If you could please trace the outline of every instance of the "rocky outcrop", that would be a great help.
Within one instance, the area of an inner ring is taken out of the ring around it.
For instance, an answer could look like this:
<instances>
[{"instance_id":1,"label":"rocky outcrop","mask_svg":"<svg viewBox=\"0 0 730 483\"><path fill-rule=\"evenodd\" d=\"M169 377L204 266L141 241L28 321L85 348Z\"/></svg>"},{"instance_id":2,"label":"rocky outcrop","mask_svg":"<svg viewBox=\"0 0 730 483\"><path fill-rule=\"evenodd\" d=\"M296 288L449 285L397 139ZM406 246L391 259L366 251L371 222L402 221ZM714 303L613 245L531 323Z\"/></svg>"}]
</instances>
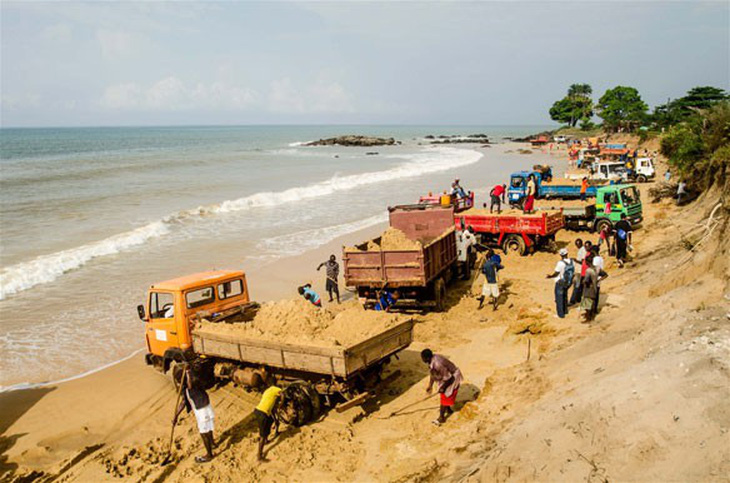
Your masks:
<instances>
[{"instance_id":1,"label":"rocky outcrop","mask_svg":"<svg viewBox=\"0 0 730 483\"><path fill-rule=\"evenodd\" d=\"M305 146L332 146L336 145L341 146L360 146L364 147L377 146L385 146L399 144L394 138L384 138L356 135L345 135L332 138L322 139L305 144Z\"/></svg>"},{"instance_id":2,"label":"rocky outcrop","mask_svg":"<svg viewBox=\"0 0 730 483\"><path fill-rule=\"evenodd\" d=\"M474 143L489 144L489 140L487 134L470 134L468 135L437 135L439 136L429 135L425 136L425 139L431 140L430 144L453 144Z\"/></svg>"}]
</instances>

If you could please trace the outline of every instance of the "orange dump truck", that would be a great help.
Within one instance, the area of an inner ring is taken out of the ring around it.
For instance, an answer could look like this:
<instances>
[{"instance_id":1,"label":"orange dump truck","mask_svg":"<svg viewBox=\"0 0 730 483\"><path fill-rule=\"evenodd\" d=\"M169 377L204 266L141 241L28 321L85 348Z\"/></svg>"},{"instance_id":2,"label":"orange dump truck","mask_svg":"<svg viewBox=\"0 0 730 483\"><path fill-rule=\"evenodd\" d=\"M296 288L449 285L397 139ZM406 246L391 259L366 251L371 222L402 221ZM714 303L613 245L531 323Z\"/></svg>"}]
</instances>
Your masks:
<instances>
[{"instance_id":1,"label":"orange dump truck","mask_svg":"<svg viewBox=\"0 0 730 483\"><path fill-rule=\"evenodd\" d=\"M393 356L409 346L413 337L413 320L406 321L346 346L297 344L243 337L229 333L210 330L211 323L230 324L246 324L254 318L259 306L250 300L244 271L210 271L177 278L152 285L149 289L145 305L138 305L138 315L145 322L146 362L164 373L176 364L184 362L198 363L206 369L204 373L214 380L231 380L240 385L258 389L268 380L284 385L296 383L310 399L319 394L326 398L337 395L339 401L345 400L347 404L354 404L366 398L368 389L379 380L383 369ZM207 329L200 328L199 321L206 322Z\"/></svg>"}]
</instances>

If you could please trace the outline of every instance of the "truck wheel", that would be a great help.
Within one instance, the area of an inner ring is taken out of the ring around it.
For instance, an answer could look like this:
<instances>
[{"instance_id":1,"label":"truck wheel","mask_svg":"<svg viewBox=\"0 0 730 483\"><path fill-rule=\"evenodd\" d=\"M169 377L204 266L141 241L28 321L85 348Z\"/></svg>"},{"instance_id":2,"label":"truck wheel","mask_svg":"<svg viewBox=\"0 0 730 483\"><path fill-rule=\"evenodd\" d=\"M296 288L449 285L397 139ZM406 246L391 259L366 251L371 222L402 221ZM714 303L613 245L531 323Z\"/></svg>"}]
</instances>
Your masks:
<instances>
[{"instance_id":1,"label":"truck wheel","mask_svg":"<svg viewBox=\"0 0 730 483\"><path fill-rule=\"evenodd\" d=\"M645 183L647 180L646 176L642 175L638 175L636 179L638 183Z\"/></svg>"},{"instance_id":2,"label":"truck wheel","mask_svg":"<svg viewBox=\"0 0 730 483\"><path fill-rule=\"evenodd\" d=\"M441 312L445 310L446 289L444 279L440 278L434 283L434 291L435 311Z\"/></svg>"},{"instance_id":3,"label":"truck wheel","mask_svg":"<svg viewBox=\"0 0 730 483\"><path fill-rule=\"evenodd\" d=\"M508 255L511 253L517 253L520 255L525 255L527 248L525 243L521 236L513 234L510 234L503 239L502 248L505 254Z\"/></svg>"},{"instance_id":4,"label":"truck wheel","mask_svg":"<svg viewBox=\"0 0 730 483\"><path fill-rule=\"evenodd\" d=\"M312 399L310 398L308 390L306 389L307 383L302 381L292 383L282 391L282 402L279 409L279 416L284 422L298 427L303 425L312 420L314 411Z\"/></svg>"},{"instance_id":5,"label":"truck wheel","mask_svg":"<svg viewBox=\"0 0 730 483\"><path fill-rule=\"evenodd\" d=\"M604 226L608 226L610 232L613 226L610 220L604 219L600 219L595 223L594 230L596 233L600 233L602 230Z\"/></svg>"}]
</instances>

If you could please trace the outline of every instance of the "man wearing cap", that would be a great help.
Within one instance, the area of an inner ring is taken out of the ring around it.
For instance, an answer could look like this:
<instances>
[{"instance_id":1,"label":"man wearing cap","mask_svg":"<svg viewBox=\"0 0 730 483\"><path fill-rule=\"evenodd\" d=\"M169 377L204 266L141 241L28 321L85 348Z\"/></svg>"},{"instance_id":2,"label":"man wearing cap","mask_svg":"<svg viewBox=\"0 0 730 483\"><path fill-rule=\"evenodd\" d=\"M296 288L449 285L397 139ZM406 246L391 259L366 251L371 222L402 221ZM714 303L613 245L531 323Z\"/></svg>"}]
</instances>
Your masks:
<instances>
[{"instance_id":1,"label":"man wearing cap","mask_svg":"<svg viewBox=\"0 0 730 483\"><path fill-rule=\"evenodd\" d=\"M568 311L567 296L568 289L572 284L575 273L574 263L568 256L568 250L563 248L558 252L561 258L556 265L553 273L548 274L546 278L555 280L555 297L557 317L564 318Z\"/></svg>"}]
</instances>

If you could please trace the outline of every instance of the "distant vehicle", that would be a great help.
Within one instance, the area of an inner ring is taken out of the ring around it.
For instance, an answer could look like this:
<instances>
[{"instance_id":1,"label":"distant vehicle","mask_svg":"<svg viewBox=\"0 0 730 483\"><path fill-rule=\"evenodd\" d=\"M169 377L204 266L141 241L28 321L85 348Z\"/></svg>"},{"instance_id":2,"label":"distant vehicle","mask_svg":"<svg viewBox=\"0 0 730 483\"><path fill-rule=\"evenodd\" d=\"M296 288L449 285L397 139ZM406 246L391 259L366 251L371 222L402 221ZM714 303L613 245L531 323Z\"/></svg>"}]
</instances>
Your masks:
<instances>
[{"instance_id":1,"label":"distant vehicle","mask_svg":"<svg viewBox=\"0 0 730 483\"><path fill-rule=\"evenodd\" d=\"M630 175L624 163L620 162L598 162L590 163L585 164L583 168L579 170L571 171L565 173L566 178L574 180L579 180L586 176L589 180L602 181L629 181Z\"/></svg>"},{"instance_id":2,"label":"distant vehicle","mask_svg":"<svg viewBox=\"0 0 730 483\"><path fill-rule=\"evenodd\" d=\"M549 142L549 138L545 135L541 135L530 139L531 146L542 146L548 143Z\"/></svg>"},{"instance_id":3,"label":"distant vehicle","mask_svg":"<svg viewBox=\"0 0 730 483\"><path fill-rule=\"evenodd\" d=\"M648 181L654 178L656 174L654 164L652 158L648 157L636 158L634 173L634 178L636 182L643 183Z\"/></svg>"},{"instance_id":4,"label":"distant vehicle","mask_svg":"<svg viewBox=\"0 0 730 483\"><path fill-rule=\"evenodd\" d=\"M512 174L510 180L510 185L508 189L508 201L511 206L521 207L527 195L527 184L529 176L534 175L536 182L536 198L575 199L580 198L581 183L580 180L566 179L559 179L548 182L543 179L542 174L536 171L520 171ZM594 181L589 186L586 192L587 197L594 197L597 189Z\"/></svg>"},{"instance_id":5,"label":"distant vehicle","mask_svg":"<svg viewBox=\"0 0 730 483\"><path fill-rule=\"evenodd\" d=\"M570 230L581 230L585 229L599 232L603 226L608 225L610 229L621 219L621 214L625 214L628 221L635 225L643 222L643 211L639 191L634 185L626 184L615 184L598 187L595 202L585 203L568 202L561 200L547 200L538 202L536 209L551 212L555 210L560 210L564 216L566 228ZM611 209L607 211L606 206L610 201Z\"/></svg>"},{"instance_id":6,"label":"distant vehicle","mask_svg":"<svg viewBox=\"0 0 730 483\"><path fill-rule=\"evenodd\" d=\"M559 144L566 143L568 139L566 136L562 135L558 135L553 137L554 141L555 142Z\"/></svg>"}]
</instances>

